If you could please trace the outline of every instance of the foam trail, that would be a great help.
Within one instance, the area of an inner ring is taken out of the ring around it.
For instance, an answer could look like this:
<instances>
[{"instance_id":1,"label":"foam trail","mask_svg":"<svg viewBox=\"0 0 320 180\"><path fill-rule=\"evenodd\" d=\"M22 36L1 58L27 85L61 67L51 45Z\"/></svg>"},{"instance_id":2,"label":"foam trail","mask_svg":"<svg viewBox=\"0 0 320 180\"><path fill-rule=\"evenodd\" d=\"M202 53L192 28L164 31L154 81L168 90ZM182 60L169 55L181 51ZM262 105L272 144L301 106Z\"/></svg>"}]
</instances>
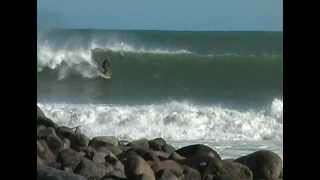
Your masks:
<instances>
[{"instance_id":1,"label":"foam trail","mask_svg":"<svg viewBox=\"0 0 320 180\"><path fill-rule=\"evenodd\" d=\"M154 105L138 105L134 106L85 104L57 104L39 103L40 108L44 110L45 114L60 125L73 126L81 125L83 129L89 136L110 135L126 139L147 138L162 137L169 140L214 140L218 141L227 140L272 140L281 141L282 137L282 123L278 118L282 116L282 111L280 108L275 111L271 109L283 100L275 99L270 107L265 111L239 111L235 109L230 109L219 106L201 106L195 105L185 102L178 102L174 101L162 104Z\"/></svg>"}]
</instances>

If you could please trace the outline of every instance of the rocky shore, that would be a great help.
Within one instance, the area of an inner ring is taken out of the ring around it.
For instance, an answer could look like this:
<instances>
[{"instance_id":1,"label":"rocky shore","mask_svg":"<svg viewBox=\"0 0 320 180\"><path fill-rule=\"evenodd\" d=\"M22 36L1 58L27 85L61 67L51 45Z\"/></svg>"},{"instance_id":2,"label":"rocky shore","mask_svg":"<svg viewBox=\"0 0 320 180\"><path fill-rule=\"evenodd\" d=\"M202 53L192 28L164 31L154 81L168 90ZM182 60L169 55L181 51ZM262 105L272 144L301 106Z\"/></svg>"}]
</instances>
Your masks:
<instances>
[{"instance_id":1,"label":"rocky shore","mask_svg":"<svg viewBox=\"0 0 320 180\"><path fill-rule=\"evenodd\" d=\"M71 128L57 125L50 119L48 119L38 106L37 113L37 179L40 180L278 180L282 179L282 159L276 154L267 150L262 150L234 159L224 159L213 149L205 145L200 144L196 144L176 149L161 138L149 139L141 139L129 142L120 140L115 137L109 136L101 136L90 139L80 131L78 127Z\"/></svg>"}]
</instances>

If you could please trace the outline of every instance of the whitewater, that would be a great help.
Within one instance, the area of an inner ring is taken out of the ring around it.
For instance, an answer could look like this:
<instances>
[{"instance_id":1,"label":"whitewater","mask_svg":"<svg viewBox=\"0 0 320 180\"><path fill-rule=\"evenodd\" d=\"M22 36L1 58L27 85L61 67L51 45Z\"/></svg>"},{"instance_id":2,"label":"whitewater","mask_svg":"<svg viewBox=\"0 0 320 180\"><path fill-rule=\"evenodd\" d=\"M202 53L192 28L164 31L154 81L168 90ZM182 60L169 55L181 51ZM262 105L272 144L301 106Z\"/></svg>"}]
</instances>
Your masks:
<instances>
[{"instance_id":1,"label":"whitewater","mask_svg":"<svg viewBox=\"0 0 320 180\"><path fill-rule=\"evenodd\" d=\"M75 127L79 126L82 131L90 137L107 135L126 140L145 138L149 139L162 137L177 148L192 144L205 144L215 149L225 158L235 158L262 149L266 149L276 152L282 157L283 135L283 105L282 94L283 90L282 33L266 32L170 32L128 31L63 30L40 34L38 38L37 57L38 106L42 109L47 116L61 126ZM109 82L98 77L100 62L107 57L111 58L113 77Z\"/></svg>"}]
</instances>

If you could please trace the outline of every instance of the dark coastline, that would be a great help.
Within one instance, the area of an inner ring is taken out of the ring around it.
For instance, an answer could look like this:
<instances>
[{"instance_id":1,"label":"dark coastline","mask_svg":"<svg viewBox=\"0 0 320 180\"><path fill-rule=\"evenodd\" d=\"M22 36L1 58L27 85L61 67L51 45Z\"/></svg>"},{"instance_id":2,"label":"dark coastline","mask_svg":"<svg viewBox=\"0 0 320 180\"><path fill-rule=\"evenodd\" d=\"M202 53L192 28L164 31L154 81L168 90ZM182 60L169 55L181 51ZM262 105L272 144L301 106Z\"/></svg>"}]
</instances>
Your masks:
<instances>
[{"instance_id":1,"label":"dark coastline","mask_svg":"<svg viewBox=\"0 0 320 180\"><path fill-rule=\"evenodd\" d=\"M282 179L282 160L278 155L270 151L262 150L234 159L223 159L218 152L207 146L200 144L196 144L176 149L162 138L158 138L150 140L146 139L141 139L129 142L123 141L111 136L102 136L89 139L86 135L81 132L79 127L67 127L59 126L46 116L38 106L37 115L37 179L49 180L50 179L64 179L81 180L88 179L110 180L141 179L148 180L172 180L176 179L191 180L235 180Z\"/></svg>"}]
</instances>

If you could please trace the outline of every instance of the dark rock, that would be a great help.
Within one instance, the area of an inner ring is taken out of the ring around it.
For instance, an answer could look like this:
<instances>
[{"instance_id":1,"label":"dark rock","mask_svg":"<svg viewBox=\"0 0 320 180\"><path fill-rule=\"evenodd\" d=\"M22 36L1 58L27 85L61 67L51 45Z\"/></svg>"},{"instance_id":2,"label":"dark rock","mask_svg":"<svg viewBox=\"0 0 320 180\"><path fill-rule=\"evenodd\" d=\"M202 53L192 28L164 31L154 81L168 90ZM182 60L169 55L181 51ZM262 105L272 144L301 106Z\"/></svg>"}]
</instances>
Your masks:
<instances>
[{"instance_id":1,"label":"dark rock","mask_svg":"<svg viewBox=\"0 0 320 180\"><path fill-rule=\"evenodd\" d=\"M244 165L241 164L236 162L228 161L225 160L223 161L222 162L224 170L227 174L222 174L221 177L225 176L229 178L232 178L238 180L251 180L253 179L253 175L250 169Z\"/></svg>"},{"instance_id":2,"label":"dark rock","mask_svg":"<svg viewBox=\"0 0 320 180\"><path fill-rule=\"evenodd\" d=\"M160 159L157 155L157 154L150 150L141 148L134 148L131 150L135 152L139 155L145 160L148 161L153 161L157 162L161 160Z\"/></svg>"},{"instance_id":3,"label":"dark rock","mask_svg":"<svg viewBox=\"0 0 320 180\"><path fill-rule=\"evenodd\" d=\"M88 180L100 180L100 177L96 176L92 176L88 178L86 179Z\"/></svg>"},{"instance_id":4,"label":"dark rock","mask_svg":"<svg viewBox=\"0 0 320 180\"><path fill-rule=\"evenodd\" d=\"M60 170L58 170L53 168L42 166L44 167L41 167L37 168L37 180L85 180L87 179L81 176L70 173Z\"/></svg>"},{"instance_id":5,"label":"dark rock","mask_svg":"<svg viewBox=\"0 0 320 180\"><path fill-rule=\"evenodd\" d=\"M55 156L52 152L48 146L46 141L44 140L38 140L37 143L37 157L38 155L40 159L41 158L43 164L47 164L55 161Z\"/></svg>"},{"instance_id":6,"label":"dark rock","mask_svg":"<svg viewBox=\"0 0 320 180\"><path fill-rule=\"evenodd\" d=\"M46 117L44 113L39 107L38 105L37 108L37 118L46 118Z\"/></svg>"},{"instance_id":7,"label":"dark rock","mask_svg":"<svg viewBox=\"0 0 320 180\"><path fill-rule=\"evenodd\" d=\"M172 152L169 157L169 159L177 161L187 159L176 152Z\"/></svg>"},{"instance_id":8,"label":"dark rock","mask_svg":"<svg viewBox=\"0 0 320 180\"><path fill-rule=\"evenodd\" d=\"M126 180L126 178L119 177L115 175L107 175L103 177L99 180Z\"/></svg>"},{"instance_id":9,"label":"dark rock","mask_svg":"<svg viewBox=\"0 0 320 180\"><path fill-rule=\"evenodd\" d=\"M163 151L170 154L176 150L173 146L169 144L166 144L162 146L162 151Z\"/></svg>"},{"instance_id":10,"label":"dark rock","mask_svg":"<svg viewBox=\"0 0 320 180\"><path fill-rule=\"evenodd\" d=\"M85 135L83 133L79 132L76 131L70 138L71 143L71 147L77 150L78 150L82 147L84 147L88 146L89 140L89 138Z\"/></svg>"},{"instance_id":11,"label":"dark rock","mask_svg":"<svg viewBox=\"0 0 320 180\"><path fill-rule=\"evenodd\" d=\"M112 136L97 136L99 137L94 137L91 141L90 139L89 146L91 146L95 148L102 146L106 146L110 145L117 146L119 145L118 140L116 137Z\"/></svg>"},{"instance_id":12,"label":"dark rock","mask_svg":"<svg viewBox=\"0 0 320 180\"><path fill-rule=\"evenodd\" d=\"M159 180L178 180L178 179L171 171L166 169L161 169L163 170L158 170L160 171L156 172L156 179Z\"/></svg>"},{"instance_id":13,"label":"dark rock","mask_svg":"<svg viewBox=\"0 0 320 180\"><path fill-rule=\"evenodd\" d=\"M167 142L163 139L161 138L157 138L155 139L154 139L150 141L149 140L149 145L151 149L159 151L163 150L162 149L162 145L163 147L166 143Z\"/></svg>"},{"instance_id":14,"label":"dark rock","mask_svg":"<svg viewBox=\"0 0 320 180\"><path fill-rule=\"evenodd\" d=\"M136 148L149 149L149 143L147 139L143 138L142 139L136 140L129 143L128 146L130 146Z\"/></svg>"},{"instance_id":15,"label":"dark rock","mask_svg":"<svg viewBox=\"0 0 320 180\"><path fill-rule=\"evenodd\" d=\"M59 151L63 149L64 145L63 141L56 135L55 134L51 134L47 136L46 139L48 145L54 154L56 155L60 152Z\"/></svg>"},{"instance_id":16,"label":"dark rock","mask_svg":"<svg viewBox=\"0 0 320 180\"><path fill-rule=\"evenodd\" d=\"M100 177L100 178L113 171L112 167L108 167L103 164L93 162L86 158L83 158L76 168L75 168L74 172L78 174L88 178L88 177L95 176Z\"/></svg>"},{"instance_id":17,"label":"dark rock","mask_svg":"<svg viewBox=\"0 0 320 180\"><path fill-rule=\"evenodd\" d=\"M123 151L120 147L109 144L109 145L97 147L93 148L98 152L111 152L117 156L123 152ZM91 147L90 145L89 147Z\"/></svg>"},{"instance_id":18,"label":"dark rock","mask_svg":"<svg viewBox=\"0 0 320 180\"><path fill-rule=\"evenodd\" d=\"M281 173L282 167L282 161L280 157L276 154L270 151L265 150L261 150L245 156L239 158L234 161L238 162L247 166L253 173L253 179L266 179L279 178Z\"/></svg>"},{"instance_id":19,"label":"dark rock","mask_svg":"<svg viewBox=\"0 0 320 180\"><path fill-rule=\"evenodd\" d=\"M48 135L56 135L54 128L50 127L48 128L42 125L40 126L38 126L37 129L37 137L40 139L46 139Z\"/></svg>"},{"instance_id":20,"label":"dark rock","mask_svg":"<svg viewBox=\"0 0 320 180\"><path fill-rule=\"evenodd\" d=\"M156 155L162 162L162 160L166 160L169 159L170 154L166 153L167 152L157 151L152 151L154 155Z\"/></svg>"},{"instance_id":21,"label":"dark rock","mask_svg":"<svg viewBox=\"0 0 320 180\"><path fill-rule=\"evenodd\" d=\"M57 124L54 123L51 119L47 118L41 109L37 106L37 126L43 125L47 127L51 127L56 128L58 127Z\"/></svg>"},{"instance_id":22,"label":"dark rock","mask_svg":"<svg viewBox=\"0 0 320 180\"><path fill-rule=\"evenodd\" d=\"M141 157L135 153L133 152L129 153L124 163L126 177L130 178L128 179L133 179L137 178L138 179L142 179L155 180L155 176L154 173L148 163Z\"/></svg>"},{"instance_id":23,"label":"dark rock","mask_svg":"<svg viewBox=\"0 0 320 180\"><path fill-rule=\"evenodd\" d=\"M175 151L176 152L182 156L189 158L193 156L209 156L214 158L221 159L220 155L215 151L211 148L207 146L200 144L196 144L194 145L186 146Z\"/></svg>"},{"instance_id":24,"label":"dark rock","mask_svg":"<svg viewBox=\"0 0 320 180\"><path fill-rule=\"evenodd\" d=\"M63 140L62 138L63 144L63 149L67 149L71 148L71 141L69 139L65 138Z\"/></svg>"},{"instance_id":25,"label":"dark rock","mask_svg":"<svg viewBox=\"0 0 320 180\"><path fill-rule=\"evenodd\" d=\"M153 171L156 172L161 171L159 170L165 169L169 170L177 177L179 177L183 175L183 168L176 162L172 160L164 160L166 161L155 162L152 166Z\"/></svg>"},{"instance_id":26,"label":"dark rock","mask_svg":"<svg viewBox=\"0 0 320 180\"><path fill-rule=\"evenodd\" d=\"M180 163L195 169L199 171L202 176L202 177L215 176L219 174L224 174L226 173L224 167L223 169L223 164L221 160L210 156L194 156L187 159L177 161Z\"/></svg>"},{"instance_id":27,"label":"dark rock","mask_svg":"<svg viewBox=\"0 0 320 180\"><path fill-rule=\"evenodd\" d=\"M183 176L180 178L178 179L183 180L201 180L201 175L197 170L187 166L183 166Z\"/></svg>"},{"instance_id":28,"label":"dark rock","mask_svg":"<svg viewBox=\"0 0 320 180\"><path fill-rule=\"evenodd\" d=\"M44 166L45 165L42 159L37 155L37 167L42 166Z\"/></svg>"},{"instance_id":29,"label":"dark rock","mask_svg":"<svg viewBox=\"0 0 320 180\"><path fill-rule=\"evenodd\" d=\"M108 155L104 152L94 152L92 159L92 161L96 162L97 163L105 163L105 156Z\"/></svg>"},{"instance_id":30,"label":"dark rock","mask_svg":"<svg viewBox=\"0 0 320 180\"><path fill-rule=\"evenodd\" d=\"M61 126L57 128L56 131L57 135L62 138L66 138L70 139L74 134L74 130L71 128L63 126Z\"/></svg>"},{"instance_id":31,"label":"dark rock","mask_svg":"<svg viewBox=\"0 0 320 180\"><path fill-rule=\"evenodd\" d=\"M73 171L74 168L75 169L78 164L79 164L83 157L81 156L79 152L77 152L72 149L65 149L61 151L58 156L57 159L58 162L61 162L64 167L71 167Z\"/></svg>"}]
</instances>

